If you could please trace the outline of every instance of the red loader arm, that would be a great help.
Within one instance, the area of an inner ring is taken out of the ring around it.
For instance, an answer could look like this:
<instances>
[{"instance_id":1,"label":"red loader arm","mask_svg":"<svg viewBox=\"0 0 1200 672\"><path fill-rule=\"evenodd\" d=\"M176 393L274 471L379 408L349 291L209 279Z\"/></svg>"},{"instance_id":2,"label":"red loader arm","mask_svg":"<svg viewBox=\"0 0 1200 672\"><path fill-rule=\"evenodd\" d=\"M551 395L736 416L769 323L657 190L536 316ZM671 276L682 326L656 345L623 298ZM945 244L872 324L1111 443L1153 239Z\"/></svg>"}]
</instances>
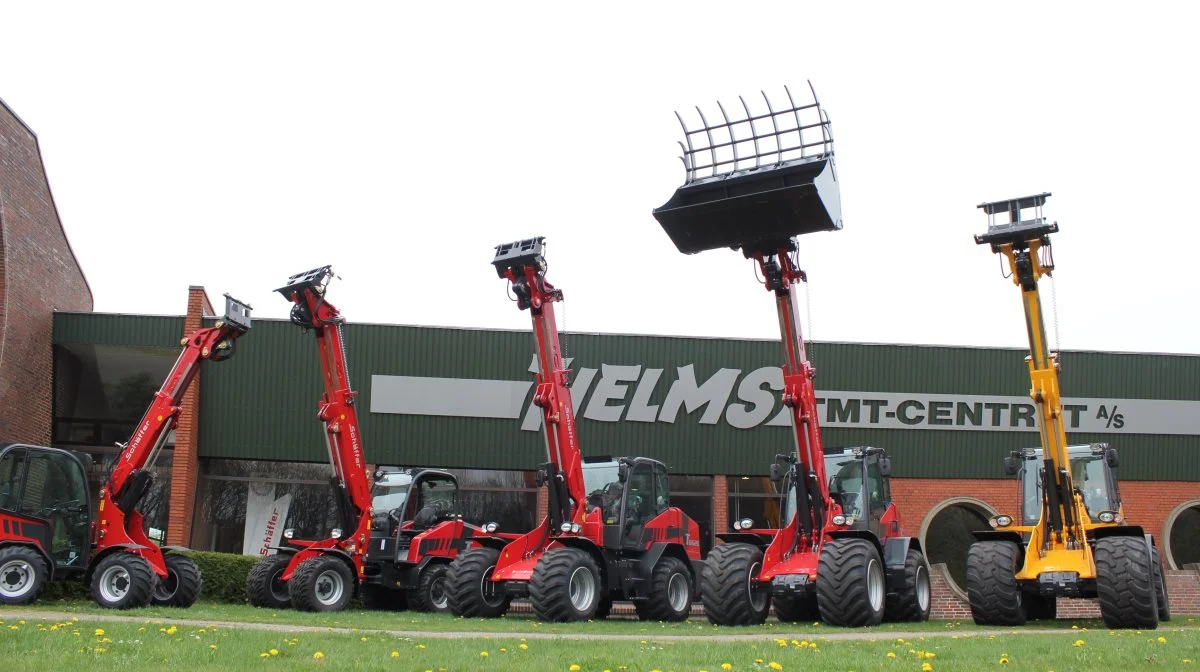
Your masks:
<instances>
[{"instance_id":1,"label":"red loader arm","mask_svg":"<svg viewBox=\"0 0 1200 672\"><path fill-rule=\"evenodd\" d=\"M559 334L555 319L553 303L563 299L562 293L543 278L547 267L543 252L544 236L498 246L493 263L499 276L509 281L520 310L530 309L538 364L533 402L543 411L543 429L549 461L541 467L537 478L548 483L550 535L557 534L563 524L583 523L586 501L581 456L568 377L562 358Z\"/></svg>"},{"instance_id":2,"label":"red loader arm","mask_svg":"<svg viewBox=\"0 0 1200 672\"><path fill-rule=\"evenodd\" d=\"M361 577L363 562L368 545L371 514L371 495L355 401L356 394L350 383L342 330L345 320L336 307L326 300L325 289L333 274L329 265L292 276L285 287L276 290L294 304L291 313L291 322L315 332L323 374L324 392L318 407L318 415L324 427L341 525L329 538L318 541L298 541L293 543L306 549L297 554L282 579L290 580L292 572L299 563L324 549L337 550L353 561L356 576Z\"/></svg>"},{"instance_id":3,"label":"red loader arm","mask_svg":"<svg viewBox=\"0 0 1200 672\"><path fill-rule=\"evenodd\" d=\"M110 548L125 547L149 561L157 574L164 579L168 574L160 548L146 536L142 514L136 508L154 482L151 470L171 430L177 425L182 398L204 360L221 361L233 356L235 340L250 330L250 306L241 303L226 294L225 316L211 327L201 328L180 342L183 349L170 373L154 397L152 404L139 422L132 438L122 446L117 461L101 490L95 539L95 550L97 555Z\"/></svg>"}]
</instances>

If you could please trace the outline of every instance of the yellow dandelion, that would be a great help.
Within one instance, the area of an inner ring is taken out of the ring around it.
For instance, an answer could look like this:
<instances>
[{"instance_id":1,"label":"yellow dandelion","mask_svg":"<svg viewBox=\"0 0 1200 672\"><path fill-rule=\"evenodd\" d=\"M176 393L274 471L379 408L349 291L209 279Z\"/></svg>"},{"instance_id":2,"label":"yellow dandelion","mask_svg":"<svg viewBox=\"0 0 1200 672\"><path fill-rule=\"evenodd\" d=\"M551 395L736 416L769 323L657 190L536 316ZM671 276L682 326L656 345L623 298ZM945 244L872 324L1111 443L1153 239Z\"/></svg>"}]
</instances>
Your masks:
<instances>
[{"instance_id":1,"label":"yellow dandelion","mask_svg":"<svg viewBox=\"0 0 1200 672\"><path fill-rule=\"evenodd\" d=\"M922 672L932 672L933 670L933 666L929 663L927 662L922 665Z\"/></svg>"},{"instance_id":2,"label":"yellow dandelion","mask_svg":"<svg viewBox=\"0 0 1200 672\"><path fill-rule=\"evenodd\" d=\"M316 659L322 659L326 656L320 651L318 651L313 654L313 658Z\"/></svg>"},{"instance_id":3,"label":"yellow dandelion","mask_svg":"<svg viewBox=\"0 0 1200 672\"><path fill-rule=\"evenodd\" d=\"M520 644L518 648L523 651L528 650L528 645L523 643L521 644Z\"/></svg>"},{"instance_id":4,"label":"yellow dandelion","mask_svg":"<svg viewBox=\"0 0 1200 672\"><path fill-rule=\"evenodd\" d=\"M1005 665L1009 664L1009 658L1005 655L1002 654L1001 658L999 660L999 664L1004 665Z\"/></svg>"},{"instance_id":5,"label":"yellow dandelion","mask_svg":"<svg viewBox=\"0 0 1200 672\"><path fill-rule=\"evenodd\" d=\"M569 672L578 672L582 669L581 668L578 664L572 664L568 667Z\"/></svg>"},{"instance_id":6,"label":"yellow dandelion","mask_svg":"<svg viewBox=\"0 0 1200 672\"><path fill-rule=\"evenodd\" d=\"M57 631L59 628L60 627L56 624L54 624L48 629L51 631Z\"/></svg>"},{"instance_id":7,"label":"yellow dandelion","mask_svg":"<svg viewBox=\"0 0 1200 672\"><path fill-rule=\"evenodd\" d=\"M1163 636L1159 636L1157 639L1158 642L1161 643L1165 644L1168 640Z\"/></svg>"},{"instance_id":8,"label":"yellow dandelion","mask_svg":"<svg viewBox=\"0 0 1200 672\"><path fill-rule=\"evenodd\" d=\"M279 655L279 651L277 649L273 648L268 651L269 655L273 657Z\"/></svg>"},{"instance_id":9,"label":"yellow dandelion","mask_svg":"<svg viewBox=\"0 0 1200 672\"><path fill-rule=\"evenodd\" d=\"M502 653L507 653L507 648L503 647L502 647L498 650Z\"/></svg>"},{"instance_id":10,"label":"yellow dandelion","mask_svg":"<svg viewBox=\"0 0 1200 672\"><path fill-rule=\"evenodd\" d=\"M816 642L809 642L808 644L808 648L811 649L815 649L818 647L817 646Z\"/></svg>"},{"instance_id":11,"label":"yellow dandelion","mask_svg":"<svg viewBox=\"0 0 1200 672\"><path fill-rule=\"evenodd\" d=\"M482 651L480 654L480 656L485 658L489 656L489 653L486 651Z\"/></svg>"},{"instance_id":12,"label":"yellow dandelion","mask_svg":"<svg viewBox=\"0 0 1200 672\"><path fill-rule=\"evenodd\" d=\"M897 657L896 656L895 652L889 651L886 656L886 657L890 659L894 659Z\"/></svg>"},{"instance_id":13,"label":"yellow dandelion","mask_svg":"<svg viewBox=\"0 0 1200 672\"><path fill-rule=\"evenodd\" d=\"M368 641L368 638L366 637L362 637L361 636L360 641L364 642Z\"/></svg>"},{"instance_id":14,"label":"yellow dandelion","mask_svg":"<svg viewBox=\"0 0 1200 672\"><path fill-rule=\"evenodd\" d=\"M937 655L933 652L927 652L924 654L924 658L929 659L934 659Z\"/></svg>"},{"instance_id":15,"label":"yellow dandelion","mask_svg":"<svg viewBox=\"0 0 1200 672\"><path fill-rule=\"evenodd\" d=\"M94 634L96 635L94 636L100 637L105 635L105 630L103 629L96 629ZM20 622L24 623L24 620Z\"/></svg>"},{"instance_id":16,"label":"yellow dandelion","mask_svg":"<svg viewBox=\"0 0 1200 672\"><path fill-rule=\"evenodd\" d=\"M213 644L210 644L209 648L214 651L217 649L217 645Z\"/></svg>"},{"instance_id":17,"label":"yellow dandelion","mask_svg":"<svg viewBox=\"0 0 1200 672\"><path fill-rule=\"evenodd\" d=\"M903 645L907 642L902 638L897 638L895 643L898 645Z\"/></svg>"},{"instance_id":18,"label":"yellow dandelion","mask_svg":"<svg viewBox=\"0 0 1200 672\"><path fill-rule=\"evenodd\" d=\"M416 649L421 650L425 649L426 647L425 645L421 644L417 644L415 647Z\"/></svg>"},{"instance_id":19,"label":"yellow dandelion","mask_svg":"<svg viewBox=\"0 0 1200 672\"><path fill-rule=\"evenodd\" d=\"M733 669L733 665L727 662L725 662L721 664L721 669L727 672Z\"/></svg>"},{"instance_id":20,"label":"yellow dandelion","mask_svg":"<svg viewBox=\"0 0 1200 672\"><path fill-rule=\"evenodd\" d=\"M394 650L390 653L391 658L398 658L400 657L400 653L398 651Z\"/></svg>"},{"instance_id":21,"label":"yellow dandelion","mask_svg":"<svg viewBox=\"0 0 1200 672\"><path fill-rule=\"evenodd\" d=\"M771 661L768 666L773 670L778 671L776 672L783 670L783 666L777 662Z\"/></svg>"},{"instance_id":22,"label":"yellow dandelion","mask_svg":"<svg viewBox=\"0 0 1200 672\"><path fill-rule=\"evenodd\" d=\"M270 654L268 652L264 652L260 654L260 658L269 658L270 656Z\"/></svg>"},{"instance_id":23,"label":"yellow dandelion","mask_svg":"<svg viewBox=\"0 0 1200 672\"><path fill-rule=\"evenodd\" d=\"M9 625L11 626L7 626L9 630L15 631L19 630L19 626Z\"/></svg>"},{"instance_id":24,"label":"yellow dandelion","mask_svg":"<svg viewBox=\"0 0 1200 672\"><path fill-rule=\"evenodd\" d=\"M764 662L765 661L761 658L756 658L755 660L755 664L760 665L762 665Z\"/></svg>"},{"instance_id":25,"label":"yellow dandelion","mask_svg":"<svg viewBox=\"0 0 1200 672\"><path fill-rule=\"evenodd\" d=\"M177 627L173 625L171 627L166 630L167 634L173 636L177 631Z\"/></svg>"},{"instance_id":26,"label":"yellow dandelion","mask_svg":"<svg viewBox=\"0 0 1200 672\"><path fill-rule=\"evenodd\" d=\"M1079 626L1077 625L1071 625L1072 629L1077 630L1079 629Z\"/></svg>"},{"instance_id":27,"label":"yellow dandelion","mask_svg":"<svg viewBox=\"0 0 1200 672\"><path fill-rule=\"evenodd\" d=\"M1080 647L1084 646L1085 643L1083 639L1078 639L1074 641L1073 646L1076 647Z\"/></svg>"},{"instance_id":28,"label":"yellow dandelion","mask_svg":"<svg viewBox=\"0 0 1200 672\"><path fill-rule=\"evenodd\" d=\"M96 653L102 654L106 652L106 648L95 648L94 651Z\"/></svg>"},{"instance_id":29,"label":"yellow dandelion","mask_svg":"<svg viewBox=\"0 0 1200 672\"><path fill-rule=\"evenodd\" d=\"M24 620L18 620L19 624L24 625L26 624L26 621Z\"/></svg>"}]
</instances>

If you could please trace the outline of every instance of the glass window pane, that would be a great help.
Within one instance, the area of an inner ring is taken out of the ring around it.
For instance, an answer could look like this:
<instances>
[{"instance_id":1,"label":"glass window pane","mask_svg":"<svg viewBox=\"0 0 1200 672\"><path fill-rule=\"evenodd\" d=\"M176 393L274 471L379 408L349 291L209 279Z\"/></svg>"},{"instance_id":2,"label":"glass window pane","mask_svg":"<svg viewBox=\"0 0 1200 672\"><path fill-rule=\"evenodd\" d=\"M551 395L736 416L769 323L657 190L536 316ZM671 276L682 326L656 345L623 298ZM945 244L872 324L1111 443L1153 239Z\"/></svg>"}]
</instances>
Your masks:
<instances>
[{"instance_id":1,"label":"glass window pane","mask_svg":"<svg viewBox=\"0 0 1200 672\"><path fill-rule=\"evenodd\" d=\"M713 478L708 476L680 475L670 474L669 479L670 492L675 493L712 493L713 489Z\"/></svg>"},{"instance_id":2,"label":"glass window pane","mask_svg":"<svg viewBox=\"0 0 1200 672\"><path fill-rule=\"evenodd\" d=\"M733 476L727 477L727 488L729 494L768 494L773 495L778 493L775 486L768 476L754 475L756 476Z\"/></svg>"},{"instance_id":3,"label":"glass window pane","mask_svg":"<svg viewBox=\"0 0 1200 672\"><path fill-rule=\"evenodd\" d=\"M18 504L24 471L25 448L13 448L4 453L3 457L0 457L0 509L15 510Z\"/></svg>"}]
</instances>

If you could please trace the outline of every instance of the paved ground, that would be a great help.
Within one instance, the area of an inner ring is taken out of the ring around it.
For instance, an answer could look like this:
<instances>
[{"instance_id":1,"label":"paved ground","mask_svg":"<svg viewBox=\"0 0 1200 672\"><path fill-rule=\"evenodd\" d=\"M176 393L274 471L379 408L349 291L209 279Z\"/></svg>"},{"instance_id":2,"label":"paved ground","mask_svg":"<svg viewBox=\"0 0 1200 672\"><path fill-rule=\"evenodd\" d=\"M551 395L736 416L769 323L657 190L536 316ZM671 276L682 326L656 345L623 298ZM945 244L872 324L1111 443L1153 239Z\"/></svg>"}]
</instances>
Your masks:
<instances>
[{"instance_id":1,"label":"paved ground","mask_svg":"<svg viewBox=\"0 0 1200 672\"><path fill-rule=\"evenodd\" d=\"M352 634L372 633L404 637L432 639L436 638L551 639L616 640L688 641L700 638L719 641L769 641L781 638L821 638L831 640L877 640L929 638L943 638L953 636L1023 635L1040 634L1079 635L1077 631L1066 629L1037 629L1033 628L957 631L907 632L864 629L850 632L786 631L746 634L695 635L599 634L574 633L433 631L417 631L382 629L358 629L284 624L183 619L155 617L155 621L195 627L216 626L220 628L290 632L306 632ZM58 611L5 611L0 608L0 620L16 619L62 621L77 617L80 622L116 622L145 623L146 616L136 616L84 614Z\"/></svg>"}]
</instances>

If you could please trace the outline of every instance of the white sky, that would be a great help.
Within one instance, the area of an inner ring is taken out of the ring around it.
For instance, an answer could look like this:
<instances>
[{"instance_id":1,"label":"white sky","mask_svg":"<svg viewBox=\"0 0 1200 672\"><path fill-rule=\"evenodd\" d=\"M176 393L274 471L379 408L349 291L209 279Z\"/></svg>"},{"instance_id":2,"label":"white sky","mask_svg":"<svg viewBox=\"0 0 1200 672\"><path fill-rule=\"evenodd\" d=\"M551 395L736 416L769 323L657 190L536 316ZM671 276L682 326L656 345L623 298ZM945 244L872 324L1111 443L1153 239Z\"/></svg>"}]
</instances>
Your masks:
<instances>
[{"instance_id":1,"label":"white sky","mask_svg":"<svg viewBox=\"0 0 1200 672\"><path fill-rule=\"evenodd\" d=\"M293 273L330 263L342 277L329 294L350 321L527 329L490 262L495 244L545 234L552 282L565 291L567 330L774 338L778 332L771 296L756 283L750 263L728 249L687 256L678 253L651 215L683 181L674 111L794 90L810 78L833 121L845 229L801 238L801 260L811 279L813 334L819 340L1023 346L1024 326L1017 289L999 276L999 260L970 237L987 226L978 203L1050 191L1046 212L1063 230L1054 236L1062 348L1200 353L1195 249L1200 248L1195 198L1198 177L1197 8L1193 3L922 3L606 2L583 10L575 3L337 3L46 3L0 1L0 96L38 132L56 204L101 312L180 314L189 284L204 285L217 303L225 291L251 303L257 316L284 317L289 304L272 291Z\"/></svg>"}]
</instances>

